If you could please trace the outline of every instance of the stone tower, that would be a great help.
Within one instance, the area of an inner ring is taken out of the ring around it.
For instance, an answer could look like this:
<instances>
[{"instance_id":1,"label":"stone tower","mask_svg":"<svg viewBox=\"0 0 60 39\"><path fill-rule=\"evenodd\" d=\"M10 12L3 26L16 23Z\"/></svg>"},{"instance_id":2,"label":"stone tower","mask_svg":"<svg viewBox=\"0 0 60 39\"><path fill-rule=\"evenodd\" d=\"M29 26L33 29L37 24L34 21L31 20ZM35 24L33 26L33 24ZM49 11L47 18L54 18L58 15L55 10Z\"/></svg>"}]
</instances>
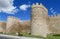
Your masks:
<instances>
[{"instance_id":1,"label":"stone tower","mask_svg":"<svg viewBox=\"0 0 60 39\"><path fill-rule=\"evenodd\" d=\"M12 16L8 16L6 28L6 32L10 32L11 26L12 28L14 24L16 24L15 27L19 21L20 22L21 21L17 18Z\"/></svg>"},{"instance_id":2,"label":"stone tower","mask_svg":"<svg viewBox=\"0 0 60 39\"><path fill-rule=\"evenodd\" d=\"M47 23L49 22L47 22L48 14L48 10L40 3L41 4L35 3L37 4L33 4L32 7L31 20L31 34L33 35L37 35L40 36L38 35L43 36L45 37L49 32L48 25Z\"/></svg>"}]
</instances>

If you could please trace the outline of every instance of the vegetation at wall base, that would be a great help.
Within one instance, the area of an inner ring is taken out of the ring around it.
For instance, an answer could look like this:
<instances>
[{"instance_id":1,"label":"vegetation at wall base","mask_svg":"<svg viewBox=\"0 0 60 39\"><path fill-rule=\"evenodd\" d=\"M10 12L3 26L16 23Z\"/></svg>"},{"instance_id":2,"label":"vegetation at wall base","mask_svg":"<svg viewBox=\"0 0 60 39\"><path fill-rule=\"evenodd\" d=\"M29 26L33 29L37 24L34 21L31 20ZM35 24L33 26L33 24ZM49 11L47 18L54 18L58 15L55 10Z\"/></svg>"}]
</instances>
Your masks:
<instances>
[{"instance_id":1,"label":"vegetation at wall base","mask_svg":"<svg viewBox=\"0 0 60 39\"><path fill-rule=\"evenodd\" d=\"M60 39L60 34L48 34L46 38L47 39Z\"/></svg>"},{"instance_id":2,"label":"vegetation at wall base","mask_svg":"<svg viewBox=\"0 0 60 39\"><path fill-rule=\"evenodd\" d=\"M24 34L18 33L20 34L16 35L17 34L13 32L11 33L6 33L0 32L0 34L4 34L9 35L18 36L28 37L37 38L49 39L60 39L60 34L48 34L46 38L41 36L37 36L29 34Z\"/></svg>"},{"instance_id":3,"label":"vegetation at wall base","mask_svg":"<svg viewBox=\"0 0 60 39\"><path fill-rule=\"evenodd\" d=\"M45 37L39 36L32 35L26 34L22 35L25 37L29 37L38 38L43 38Z\"/></svg>"},{"instance_id":4,"label":"vegetation at wall base","mask_svg":"<svg viewBox=\"0 0 60 39\"><path fill-rule=\"evenodd\" d=\"M0 32L0 34L3 34L3 32Z\"/></svg>"},{"instance_id":5,"label":"vegetation at wall base","mask_svg":"<svg viewBox=\"0 0 60 39\"><path fill-rule=\"evenodd\" d=\"M17 36L16 33L12 32L8 32L10 33L4 33L2 34L8 35Z\"/></svg>"},{"instance_id":6,"label":"vegetation at wall base","mask_svg":"<svg viewBox=\"0 0 60 39\"><path fill-rule=\"evenodd\" d=\"M5 35L9 35L18 36L28 37L39 38L45 38L41 36L37 36L29 34L20 34L20 33L17 35L15 34L17 33L12 33L14 32L10 33L4 33Z\"/></svg>"}]
</instances>

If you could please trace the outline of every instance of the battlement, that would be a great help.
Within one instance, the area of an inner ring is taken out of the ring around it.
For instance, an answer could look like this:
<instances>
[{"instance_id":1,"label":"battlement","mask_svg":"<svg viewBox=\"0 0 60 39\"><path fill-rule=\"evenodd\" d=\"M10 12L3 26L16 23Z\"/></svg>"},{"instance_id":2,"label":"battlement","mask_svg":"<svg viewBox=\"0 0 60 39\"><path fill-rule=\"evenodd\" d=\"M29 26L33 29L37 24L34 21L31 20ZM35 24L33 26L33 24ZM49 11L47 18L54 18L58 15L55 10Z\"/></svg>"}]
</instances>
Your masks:
<instances>
[{"instance_id":1,"label":"battlement","mask_svg":"<svg viewBox=\"0 0 60 39\"><path fill-rule=\"evenodd\" d=\"M33 2L32 8L43 8L44 10L48 12L47 8L41 3L40 4L38 3L34 4Z\"/></svg>"},{"instance_id":2,"label":"battlement","mask_svg":"<svg viewBox=\"0 0 60 39\"><path fill-rule=\"evenodd\" d=\"M60 18L60 14L57 15L55 14L48 16L51 18Z\"/></svg>"}]
</instances>

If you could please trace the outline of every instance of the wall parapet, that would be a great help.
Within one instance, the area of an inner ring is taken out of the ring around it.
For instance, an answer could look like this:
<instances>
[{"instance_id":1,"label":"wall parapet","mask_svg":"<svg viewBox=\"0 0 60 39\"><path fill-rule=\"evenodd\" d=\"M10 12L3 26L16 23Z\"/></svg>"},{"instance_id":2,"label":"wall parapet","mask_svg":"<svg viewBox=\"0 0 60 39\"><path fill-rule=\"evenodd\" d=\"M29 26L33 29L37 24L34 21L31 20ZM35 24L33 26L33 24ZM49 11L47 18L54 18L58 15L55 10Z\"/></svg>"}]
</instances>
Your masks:
<instances>
[{"instance_id":1,"label":"wall parapet","mask_svg":"<svg viewBox=\"0 0 60 39\"><path fill-rule=\"evenodd\" d=\"M48 10L44 7L46 6L43 6L41 2L40 4L38 3L34 4L33 2L32 8L42 8L46 11L48 12Z\"/></svg>"}]
</instances>

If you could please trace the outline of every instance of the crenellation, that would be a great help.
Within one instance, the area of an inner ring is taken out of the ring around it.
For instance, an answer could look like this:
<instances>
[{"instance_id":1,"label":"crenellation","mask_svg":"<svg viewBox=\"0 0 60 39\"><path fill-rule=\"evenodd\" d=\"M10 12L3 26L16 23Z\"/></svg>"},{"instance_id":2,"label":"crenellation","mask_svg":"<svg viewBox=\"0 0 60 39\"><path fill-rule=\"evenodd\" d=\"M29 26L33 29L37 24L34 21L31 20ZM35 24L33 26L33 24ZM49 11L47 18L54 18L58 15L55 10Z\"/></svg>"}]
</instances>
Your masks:
<instances>
[{"instance_id":1,"label":"crenellation","mask_svg":"<svg viewBox=\"0 0 60 39\"><path fill-rule=\"evenodd\" d=\"M43 9L46 9L44 10L48 11L47 8L45 8L45 6L41 3L40 2L40 6L44 8Z\"/></svg>"},{"instance_id":2,"label":"crenellation","mask_svg":"<svg viewBox=\"0 0 60 39\"><path fill-rule=\"evenodd\" d=\"M39 3L36 3L36 5L39 5Z\"/></svg>"},{"instance_id":3,"label":"crenellation","mask_svg":"<svg viewBox=\"0 0 60 39\"><path fill-rule=\"evenodd\" d=\"M38 3L34 4L33 2L32 8L42 8L47 12L48 11L42 4L41 2L40 4Z\"/></svg>"},{"instance_id":4,"label":"crenellation","mask_svg":"<svg viewBox=\"0 0 60 39\"><path fill-rule=\"evenodd\" d=\"M53 14L54 17L56 17L56 14Z\"/></svg>"},{"instance_id":5,"label":"crenellation","mask_svg":"<svg viewBox=\"0 0 60 39\"><path fill-rule=\"evenodd\" d=\"M51 15L50 18L53 18L55 16Z\"/></svg>"},{"instance_id":6,"label":"crenellation","mask_svg":"<svg viewBox=\"0 0 60 39\"><path fill-rule=\"evenodd\" d=\"M36 5L34 4L33 2L32 6Z\"/></svg>"},{"instance_id":7,"label":"crenellation","mask_svg":"<svg viewBox=\"0 0 60 39\"><path fill-rule=\"evenodd\" d=\"M60 19L60 14L58 16Z\"/></svg>"},{"instance_id":8,"label":"crenellation","mask_svg":"<svg viewBox=\"0 0 60 39\"><path fill-rule=\"evenodd\" d=\"M55 14L48 16L51 18L60 18L60 14L57 15Z\"/></svg>"}]
</instances>

